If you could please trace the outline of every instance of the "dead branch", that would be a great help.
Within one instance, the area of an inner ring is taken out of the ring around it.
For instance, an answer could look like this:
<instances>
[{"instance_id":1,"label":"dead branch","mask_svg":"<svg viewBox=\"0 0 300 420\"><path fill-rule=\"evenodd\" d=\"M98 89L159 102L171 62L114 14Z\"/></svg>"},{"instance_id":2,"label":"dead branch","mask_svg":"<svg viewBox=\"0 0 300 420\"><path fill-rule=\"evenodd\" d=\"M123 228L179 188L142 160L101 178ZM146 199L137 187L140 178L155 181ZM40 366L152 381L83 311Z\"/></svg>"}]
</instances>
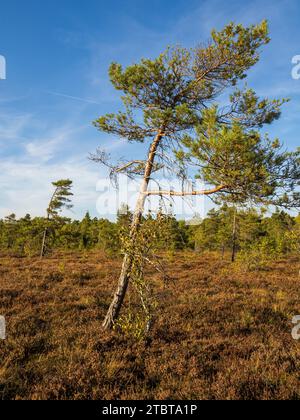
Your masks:
<instances>
[{"instance_id":1,"label":"dead branch","mask_svg":"<svg viewBox=\"0 0 300 420\"><path fill-rule=\"evenodd\" d=\"M158 191L148 191L144 193L147 196L155 196L153 195L161 196L165 195L170 196L182 197L191 196L199 196L215 194L215 193L220 192L228 188L228 186L222 185L221 186L211 189L212 190L192 191L187 192L185 191L180 192L170 191L162 191L164 190Z\"/></svg>"}]
</instances>

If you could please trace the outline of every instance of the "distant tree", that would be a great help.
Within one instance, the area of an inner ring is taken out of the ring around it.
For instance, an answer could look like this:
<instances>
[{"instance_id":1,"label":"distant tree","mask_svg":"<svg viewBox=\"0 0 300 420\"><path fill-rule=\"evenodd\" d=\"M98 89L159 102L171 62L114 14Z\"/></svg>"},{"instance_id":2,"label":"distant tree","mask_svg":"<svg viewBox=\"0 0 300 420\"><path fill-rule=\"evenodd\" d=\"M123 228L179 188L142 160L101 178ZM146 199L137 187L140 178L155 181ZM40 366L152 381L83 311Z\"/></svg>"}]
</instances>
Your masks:
<instances>
[{"instance_id":1,"label":"distant tree","mask_svg":"<svg viewBox=\"0 0 300 420\"><path fill-rule=\"evenodd\" d=\"M289 234L289 239L291 246L291 250L299 255L300 251L300 215L298 215L295 219L295 224L292 230ZM299 274L300 276L300 272L299 270Z\"/></svg>"},{"instance_id":2,"label":"distant tree","mask_svg":"<svg viewBox=\"0 0 300 420\"><path fill-rule=\"evenodd\" d=\"M266 236L263 220L264 214L263 210L259 213L256 209L250 209L239 212L238 217L238 223L239 227L238 232L238 243L239 249L243 249L247 250L251 246L259 241L262 237Z\"/></svg>"},{"instance_id":3,"label":"distant tree","mask_svg":"<svg viewBox=\"0 0 300 420\"><path fill-rule=\"evenodd\" d=\"M283 254L287 253L291 251L291 246L290 235L294 228L296 223L294 218L286 212L278 210L270 217L264 220L264 227L266 231L266 235L269 239L270 245L277 254Z\"/></svg>"},{"instance_id":4,"label":"distant tree","mask_svg":"<svg viewBox=\"0 0 300 420\"><path fill-rule=\"evenodd\" d=\"M73 181L66 179L68 180L60 180L52 183L55 189L50 200L47 210L47 215L46 226L44 230L43 238L42 243L40 255L42 259L45 253L47 236L50 222L57 220L61 211L65 208L70 209L73 207L71 203L70 197L74 195L71 191Z\"/></svg>"},{"instance_id":5,"label":"distant tree","mask_svg":"<svg viewBox=\"0 0 300 420\"><path fill-rule=\"evenodd\" d=\"M130 229L130 228L132 221L133 215L128 205L123 203L117 213L117 224L119 227L120 228L125 228Z\"/></svg>"},{"instance_id":6,"label":"distant tree","mask_svg":"<svg viewBox=\"0 0 300 420\"><path fill-rule=\"evenodd\" d=\"M16 224L17 222L16 214L13 213L5 217L5 222L9 224Z\"/></svg>"},{"instance_id":7,"label":"distant tree","mask_svg":"<svg viewBox=\"0 0 300 420\"><path fill-rule=\"evenodd\" d=\"M194 234L195 242L195 249L198 251L213 250L217 250L220 246L223 251L224 250L228 241L228 232L224 233L224 225L225 221L220 221L219 212L213 209L208 212L207 216L200 224L195 230ZM219 236L220 228L220 224L222 228L222 232Z\"/></svg>"},{"instance_id":8,"label":"distant tree","mask_svg":"<svg viewBox=\"0 0 300 420\"><path fill-rule=\"evenodd\" d=\"M226 250L231 250L232 260L234 261L236 252L238 248L239 224L240 214L235 207L229 206L226 204L220 208L209 211L206 217L195 231L195 236L196 248L203 251L206 250L221 250L223 258Z\"/></svg>"},{"instance_id":9,"label":"distant tree","mask_svg":"<svg viewBox=\"0 0 300 420\"><path fill-rule=\"evenodd\" d=\"M112 178L123 172L132 177L141 177L141 185L132 223L130 236L131 248L127 246L117 288L103 325L107 329L112 328L119 315L130 281L135 271L136 264L134 250L142 223L146 198L154 195L162 197L212 196L216 202L228 202L236 204L247 202L288 204L293 205L299 202L299 197L294 192L295 183L299 181L299 170L294 154L280 153L279 142L262 137L258 130L265 124L269 124L280 117L281 107L285 100L260 100L253 90L238 90L237 83L246 77L248 70L259 61L259 49L270 41L267 22L258 25L245 28L241 25L228 24L221 32L212 31L212 41L208 45L191 50L180 48L169 49L154 60L144 60L125 69L119 64L112 64L109 72L112 83L117 90L122 91L125 111L100 117L94 124L99 130L126 139L130 142L149 142L149 149L146 158L141 160L124 161L116 165L110 163L105 152L99 150L93 159L109 166ZM155 191L149 191L150 181L162 170L179 177L184 185L182 191L165 190L160 187ZM194 164L200 169L198 177L209 186L206 190L195 191L185 188L188 168ZM229 105L224 108L218 107L214 101L224 92L230 92Z\"/></svg>"},{"instance_id":10,"label":"distant tree","mask_svg":"<svg viewBox=\"0 0 300 420\"><path fill-rule=\"evenodd\" d=\"M162 250L171 251L182 250L188 246L188 235L187 228L185 222L179 221L177 220L172 211L172 206L168 214L160 213L157 218L152 221L152 225L154 230L156 230L156 240L154 245L157 249Z\"/></svg>"},{"instance_id":11,"label":"distant tree","mask_svg":"<svg viewBox=\"0 0 300 420\"><path fill-rule=\"evenodd\" d=\"M120 251L119 227L117 224L105 219L100 219L98 222L98 247L108 253L108 254L119 255Z\"/></svg>"},{"instance_id":12,"label":"distant tree","mask_svg":"<svg viewBox=\"0 0 300 420\"><path fill-rule=\"evenodd\" d=\"M91 247L93 243L93 239L91 234L91 230L92 222L89 212L87 212L84 218L80 223L80 233L81 237L80 242L80 249L86 249Z\"/></svg>"},{"instance_id":13,"label":"distant tree","mask_svg":"<svg viewBox=\"0 0 300 420\"><path fill-rule=\"evenodd\" d=\"M13 249L16 243L18 235L18 221L15 214L13 213L5 217L4 221L4 225L6 229L5 241L8 249Z\"/></svg>"}]
</instances>

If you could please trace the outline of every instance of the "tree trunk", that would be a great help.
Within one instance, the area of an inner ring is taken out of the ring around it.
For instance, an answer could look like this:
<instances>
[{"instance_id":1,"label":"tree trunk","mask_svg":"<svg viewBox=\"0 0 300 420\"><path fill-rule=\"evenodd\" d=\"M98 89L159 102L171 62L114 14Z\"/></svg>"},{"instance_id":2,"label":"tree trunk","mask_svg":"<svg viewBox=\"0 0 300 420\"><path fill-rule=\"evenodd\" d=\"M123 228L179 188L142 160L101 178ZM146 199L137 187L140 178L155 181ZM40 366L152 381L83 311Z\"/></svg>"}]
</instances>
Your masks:
<instances>
[{"instance_id":1,"label":"tree trunk","mask_svg":"<svg viewBox=\"0 0 300 420\"><path fill-rule=\"evenodd\" d=\"M134 247L134 241L140 227L145 205L149 183L151 178L154 163L158 147L164 135L162 130L160 130L154 140L150 148L144 174L143 180L140 189L139 197L137 203L131 227L130 240L133 247ZM132 262L132 257L127 254L124 257L122 268L117 289L115 293L111 304L103 323L103 328L107 330L112 328L119 316L129 284L131 274Z\"/></svg>"},{"instance_id":2,"label":"tree trunk","mask_svg":"<svg viewBox=\"0 0 300 420\"><path fill-rule=\"evenodd\" d=\"M237 230L237 209L234 210L233 228L232 246L232 263L236 262L235 261L236 253L236 248Z\"/></svg>"},{"instance_id":3,"label":"tree trunk","mask_svg":"<svg viewBox=\"0 0 300 420\"><path fill-rule=\"evenodd\" d=\"M43 258L45 254L46 239L47 235L47 226L44 231L42 245L41 249L40 258Z\"/></svg>"},{"instance_id":4,"label":"tree trunk","mask_svg":"<svg viewBox=\"0 0 300 420\"><path fill-rule=\"evenodd\" d=\"M225 246L223 243L222 248L222 258L224 261L225 251Z\"/></svg>"}]
</instances>

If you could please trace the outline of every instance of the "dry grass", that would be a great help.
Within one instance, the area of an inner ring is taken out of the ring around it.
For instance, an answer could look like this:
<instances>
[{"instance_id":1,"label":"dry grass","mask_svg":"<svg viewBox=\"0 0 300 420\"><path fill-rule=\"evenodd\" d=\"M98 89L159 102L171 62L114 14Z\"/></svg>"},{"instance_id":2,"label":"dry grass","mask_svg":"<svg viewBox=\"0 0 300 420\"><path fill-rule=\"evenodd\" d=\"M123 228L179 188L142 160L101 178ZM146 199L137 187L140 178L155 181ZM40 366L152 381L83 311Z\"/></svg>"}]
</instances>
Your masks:
<instances>
[{"instance_id":1,"label":"dry grass","mask_svg":"<svg viewBox=\"0 0 300 420\"><path fill-rule=\"evenodd\" d=\"M0 341L0 398L5 399L300 399L300 343L291 338L292 317L300 313L298 268L296 259L278 262L268 271L249 274L235 270L229 264L220 262L212 255L179 254L168 258L168 268L175 281L167 285L162 284L155 273L149 273L156 283L156 293L161 305L149 343L137 343L115 333L104 333L101 329L101 321L106 311L121 262L95 253L58 255L44 260L4 258L0 259L0 315L7 317L7 341Z\"/></svg>"}]
</instances>

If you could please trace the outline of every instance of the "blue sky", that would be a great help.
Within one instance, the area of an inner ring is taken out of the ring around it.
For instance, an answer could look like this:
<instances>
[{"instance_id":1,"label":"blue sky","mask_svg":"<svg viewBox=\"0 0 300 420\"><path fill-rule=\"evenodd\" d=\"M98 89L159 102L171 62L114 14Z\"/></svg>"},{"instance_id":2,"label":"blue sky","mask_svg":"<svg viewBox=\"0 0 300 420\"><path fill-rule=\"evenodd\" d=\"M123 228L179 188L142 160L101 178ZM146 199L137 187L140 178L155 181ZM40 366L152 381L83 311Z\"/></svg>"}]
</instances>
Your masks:
<instances>
[{"instance_id":1,"label":"blue sky","mask_svg":"<svg viewBox=\"0 0 300 420\"><path fill-rule=\"evenodd\" d=\"M38 0L11 0L2 4L0 22L0 55L5 56L7 64L7 79L0 82L0 218L13 212L20 216L26 214L41 215L45 210L51 189L51 181L67 177L74 180L74 208L73 217L81 217L88 209L92 215L97 216L96 205L104 201L100 189L107 172L87 159L88 154L100 146L107 149L114 156L129 156L137 147L97 132L91 123L98 116L118 109L118 96L111 87L107 75L107 68L112 61L118 61L125 65L137 61L142 57L158 55L167 45L176 44L191 47L208 39L212 28L221 29L229 20L251 25L267 17L270 24L272 43L264 49L261 62L249 73L249 85L257 90L260 95L274 97L289 97L293 100L285 107L282 119L271 127L268 132L282 140L291 148L299 146L300 81L291 78L292 57L300 54L299 31L300 2L296 0L254 0L250 1L230 0L226 2L219 0L151 0L106 1L98 0L55 0L42 2Z\"/></svg>"}]
</instances>

